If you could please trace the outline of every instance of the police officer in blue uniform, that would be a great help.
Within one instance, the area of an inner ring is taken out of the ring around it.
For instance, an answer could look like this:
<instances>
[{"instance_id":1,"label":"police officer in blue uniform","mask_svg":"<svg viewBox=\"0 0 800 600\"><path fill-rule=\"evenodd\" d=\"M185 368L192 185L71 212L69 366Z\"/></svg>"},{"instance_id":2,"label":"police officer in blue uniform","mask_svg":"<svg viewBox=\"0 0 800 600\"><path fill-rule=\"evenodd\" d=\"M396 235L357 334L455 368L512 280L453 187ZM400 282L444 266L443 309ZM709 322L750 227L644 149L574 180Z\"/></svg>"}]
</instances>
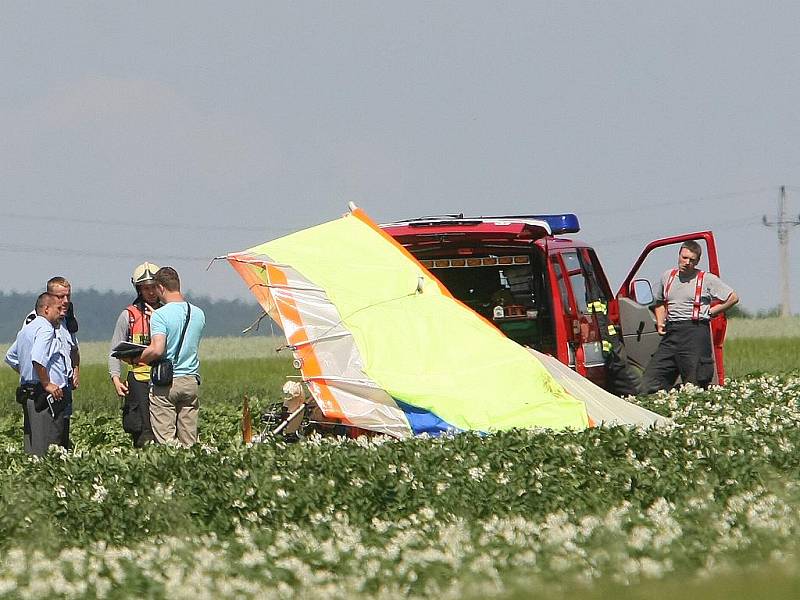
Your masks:
<instances>
[{"instance_id":1,"label":"police officer in blue uniform","mask_svg":"<svg viewBox=\"0 0 800 600\"><path fill-rule=\"evenodd\" d=\"M79 385L80 361L80 355L78 342L76 334L78 330L78 322L74 313L74 307L71 301L71 284L67 279L61 276L55 276L48 280L46 286L46 292L56 297L64 305L60 324L56 331L57 335L61 338L61 342L69 345L69 351L66 357L68 380L72 389L77 389ZM62 446L71 448L70 435L70 421L73 410L71 394L64 415L64 424ZM35 310L27 315L24 324L32 322L37 316Z\"/></svg>"},{"instance_id":2,"label":"police officer in blue uniform","mask_svg":"<svg viewBox=\"0 0 800 600\"><path fill-rule=\"evenodd\" d=\"M71 396L68 361L71 346L56 332L66 312L66 305L54 295L45 292L36 299L36 318L21 329L5 357L5 361L21 376L16 396L24 411L24 447L26 452L40 456L44 455L52 443L66 447L64 433L64 413Z\"/></svg>"}]
</instances>

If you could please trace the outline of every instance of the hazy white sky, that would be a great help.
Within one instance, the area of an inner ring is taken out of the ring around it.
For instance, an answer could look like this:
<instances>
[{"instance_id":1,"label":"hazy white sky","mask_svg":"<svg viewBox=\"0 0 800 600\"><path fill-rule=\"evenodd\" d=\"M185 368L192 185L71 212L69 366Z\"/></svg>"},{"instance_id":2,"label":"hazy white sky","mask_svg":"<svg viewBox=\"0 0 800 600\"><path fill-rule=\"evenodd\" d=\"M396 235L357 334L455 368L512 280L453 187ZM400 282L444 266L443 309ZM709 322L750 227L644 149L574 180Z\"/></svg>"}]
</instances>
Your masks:
<instances>
[{"instance_id":1,"label":"hazy white sky","mask_svg":"<svg viewBox=\"0 0 800 600\"><path fill-rule=\"evenodd\" d=\"M0 17L0 253L3 291L37 290L52 274L65 274L77 288L128 289L131 269L144 259L177 267L187 289L217 297L248 297L245 287L225 263L204 272L209 259L339 216L353 200L379 221L446 212L495 213L576 212L582 220L582 238L595 245L615 288L646 242L654 238L708 228L716 231L724 278L738 290L747 309L767 308L779 303L776 232L761 226L761 214L775 215L779 185L789 185L790 216L800 213L800 49L800 5L793 2L694 2L217 2L4 2ZM800 256L800 228L795 229L790 248L795 264ZM794 269L792 287L800 294L800 270Z\"/></svg>"}]
</instances>

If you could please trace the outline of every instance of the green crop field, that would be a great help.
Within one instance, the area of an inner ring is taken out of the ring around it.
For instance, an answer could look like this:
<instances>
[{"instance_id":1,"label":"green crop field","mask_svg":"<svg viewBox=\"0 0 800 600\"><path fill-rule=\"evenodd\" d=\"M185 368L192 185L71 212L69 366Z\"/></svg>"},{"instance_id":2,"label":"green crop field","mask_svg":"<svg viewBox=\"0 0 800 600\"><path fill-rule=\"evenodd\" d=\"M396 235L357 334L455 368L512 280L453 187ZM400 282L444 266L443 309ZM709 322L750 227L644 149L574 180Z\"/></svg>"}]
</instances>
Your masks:
<instances>
[{"instance_id":1,"label":"green crop field","mask_svg":"<svg viewBox=\"0 0 800 600\"><path fill-rule=\"evenodd\" d=\"M76 394L73 452L32 459L21 452L21 418L11 396L16 382L11 369L0 369L0 597L300 598L395 597L479 598L487 596L513 598L796 598L800 587L800 405L798 338L733 338L727 346L727 369L735 380L723 389L675 391L638 400L649 408L673 418L674 424L657 432L605 427L581 432L516 431L482 437L470 434L435 439L391 440L383 437L354 440L314 438L294 444L279 442L244 447L239 433L242 398L250 397L255 408L278 398L286 376L294 373L288 356L275 354L276 340L206 340L204 347L200 443L189 451L157 446L134 452L120 426L119 407L103 365L106 345L85 345L81 388Z\"/></svg>"}]
</instances>

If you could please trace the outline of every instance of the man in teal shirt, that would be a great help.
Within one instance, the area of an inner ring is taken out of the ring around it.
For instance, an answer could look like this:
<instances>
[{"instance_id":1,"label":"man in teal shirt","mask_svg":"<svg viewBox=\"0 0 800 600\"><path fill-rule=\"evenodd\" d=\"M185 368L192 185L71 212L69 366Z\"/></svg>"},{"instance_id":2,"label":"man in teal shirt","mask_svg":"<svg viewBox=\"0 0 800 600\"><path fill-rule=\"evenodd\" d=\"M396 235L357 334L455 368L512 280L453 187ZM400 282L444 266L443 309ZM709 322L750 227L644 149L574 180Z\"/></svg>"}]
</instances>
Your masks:
<instances>
[{"instance_id":1,"label":"man in teal shirt","mask_svg":"<svg viewBox=\"0 0 800 600\"><path fill-rule=\"evenodd\" d=\"M154 436L157 443L176 443L187 447L196 443L199 405L198 390L200 384L198 350L199 344L205 324L205 315L200 308L190 303L181 295L179 274L171 267L161 267L154 276L157 293L163 305L153 313L150 321L151 335L150 345L142 352L139 362L150 363L161 358L171 359L173 366L173 382L166 386L152 385L150 393L150 415ZM180 339L185 326L185 335Z\"/></svg>"}]
</instances>

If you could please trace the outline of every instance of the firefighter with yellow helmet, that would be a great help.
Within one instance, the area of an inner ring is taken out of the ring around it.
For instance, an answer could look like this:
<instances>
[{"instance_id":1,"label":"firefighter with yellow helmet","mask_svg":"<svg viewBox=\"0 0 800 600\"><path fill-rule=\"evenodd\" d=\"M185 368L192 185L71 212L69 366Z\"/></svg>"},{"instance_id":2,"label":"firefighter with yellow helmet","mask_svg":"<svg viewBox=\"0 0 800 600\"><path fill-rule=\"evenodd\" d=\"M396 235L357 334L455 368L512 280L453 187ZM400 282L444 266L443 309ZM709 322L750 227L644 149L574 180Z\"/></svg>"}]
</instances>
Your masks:
<instances>
[{"instance_id":1,"label":"firefighter with yellow helmet","mask_svg":"<svg viewBox=\"0 0 800 600\"><path fill-rule=\"evenodd\" d=\"M134 447L140 447L155 440L150 421L149 394L150 367L146 364L133 364L129 366L126 378L121 380L122 362L109 354L109 373L117 395L124 400L122 410L123 429L132 436ZM121 312L116 323L111 343L112 350L121 342L125 341L145 345L150 344L150 318L154 310L161 307L153 277L160 267L150 262L144 262L133 270L131 281L138 294L133 302Z\"/></svg>"}]
</instances>

